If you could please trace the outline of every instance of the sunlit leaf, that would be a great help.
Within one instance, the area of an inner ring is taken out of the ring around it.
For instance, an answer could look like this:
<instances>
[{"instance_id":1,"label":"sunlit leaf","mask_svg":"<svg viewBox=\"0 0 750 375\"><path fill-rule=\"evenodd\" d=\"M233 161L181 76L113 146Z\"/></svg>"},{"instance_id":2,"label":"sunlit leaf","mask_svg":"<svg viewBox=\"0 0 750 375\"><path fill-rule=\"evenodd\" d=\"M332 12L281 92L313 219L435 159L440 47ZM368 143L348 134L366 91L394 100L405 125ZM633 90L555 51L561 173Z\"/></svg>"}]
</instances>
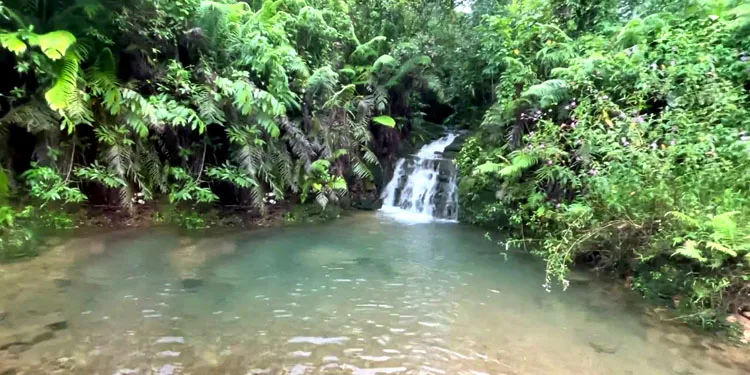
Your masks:
<instances>
[{"instance_id":1,"label":"sunlit leaf","mask_svg":"<svg viewBox=\"0 0 750 375\"><path fill-rule=\"evenodd\" d=\"M391 128L395 127L396 123L394 119L393 118L389 116L384 115L382 116L378 116L373 118L372 121L384 126L391 127Z\"/></svg>"}]
</instances>

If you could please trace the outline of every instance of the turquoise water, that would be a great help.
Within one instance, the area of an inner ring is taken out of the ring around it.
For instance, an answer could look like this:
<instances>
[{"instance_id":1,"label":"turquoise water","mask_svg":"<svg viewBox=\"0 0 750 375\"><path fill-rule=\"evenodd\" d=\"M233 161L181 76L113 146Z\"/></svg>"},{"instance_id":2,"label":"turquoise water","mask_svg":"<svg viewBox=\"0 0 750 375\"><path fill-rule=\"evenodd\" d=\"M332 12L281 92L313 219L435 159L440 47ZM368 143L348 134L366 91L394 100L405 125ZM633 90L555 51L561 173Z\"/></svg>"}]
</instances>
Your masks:
<instances>
[{"instance_id":1,"label":"turquoise water","mask_svg":"<svg viewBox=\"0 0 750 375\"><path fill-rule=\"evenodd\" d=\"M149 230L92 236L69 243L64 254L75 253L74 261L36 276L39 287L56 285L44 303L33 289L22 290L4 309L18 312L20 326L25 308L61 310L68 326L54 337L10 358L31 371L90 374L590 374L741 374L748 368L724 358L714 344L679 327L655 323L635 297L609 283L577 279L567 291L544 291L543 264L520 254L504 254L480 230L456 224L406 225L383 216L363 214L326 224L185 237L169 230ZM5 273L37 267L31 263Z\"/></svg>"}]
</instances>

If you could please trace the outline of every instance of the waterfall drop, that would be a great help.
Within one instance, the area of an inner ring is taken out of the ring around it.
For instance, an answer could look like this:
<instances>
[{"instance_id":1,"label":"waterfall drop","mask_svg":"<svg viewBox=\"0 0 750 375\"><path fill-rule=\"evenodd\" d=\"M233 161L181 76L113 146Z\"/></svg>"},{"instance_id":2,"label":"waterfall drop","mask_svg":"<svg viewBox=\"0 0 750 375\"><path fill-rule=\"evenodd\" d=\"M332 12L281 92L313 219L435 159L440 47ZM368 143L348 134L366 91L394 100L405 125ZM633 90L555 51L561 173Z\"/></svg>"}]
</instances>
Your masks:
<instances>
[{"instance_id":1,"label":"waterfall drop","mask_svg":"<svg viewBox=\"0 0 750 375\"><path fill-rule=\"evenodd\" d=\"M453 160L444 158L442 154L446 148L453 143L457 136L456 134L449 134L422 147L417 153L398 160L395 168L393 177L382 193L383 205L381 212L405 222L416 223L439 221L456 222L458 217L457 194L456 190L457 170Z\"/></svg>"}]
</instances>

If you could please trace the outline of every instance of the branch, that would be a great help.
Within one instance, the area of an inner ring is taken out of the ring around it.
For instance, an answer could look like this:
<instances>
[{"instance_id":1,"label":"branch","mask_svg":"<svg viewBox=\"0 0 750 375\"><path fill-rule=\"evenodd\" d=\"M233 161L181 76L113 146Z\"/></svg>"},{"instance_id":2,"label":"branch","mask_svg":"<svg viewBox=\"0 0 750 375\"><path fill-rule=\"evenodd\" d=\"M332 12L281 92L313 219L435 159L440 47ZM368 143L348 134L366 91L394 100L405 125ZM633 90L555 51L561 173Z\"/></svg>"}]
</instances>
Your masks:
<instances>
[{"instance_id":1,"label":"branch","mask_svg":"<svg viewBox=\"0 0 750 375\"><path fill-rule=\"evenodd\" d=\"M205 159L207 147L207 143L204 136L204 145L201 162L198 175L196 179L197 182L200 182L205 163Z\"/></svg>"},{"instance_id":2,"label":"branch","mask_svg":"<svg viewBox=\"0 0 750 375\"><path fill-rule=\"evenodd\" d=\"M74 158L76 147L75 136L73 139L73 144L70 158L70 162L69 167L64 183L68 182L72 171L74 162Z\"/></svg>"}]
</instances>

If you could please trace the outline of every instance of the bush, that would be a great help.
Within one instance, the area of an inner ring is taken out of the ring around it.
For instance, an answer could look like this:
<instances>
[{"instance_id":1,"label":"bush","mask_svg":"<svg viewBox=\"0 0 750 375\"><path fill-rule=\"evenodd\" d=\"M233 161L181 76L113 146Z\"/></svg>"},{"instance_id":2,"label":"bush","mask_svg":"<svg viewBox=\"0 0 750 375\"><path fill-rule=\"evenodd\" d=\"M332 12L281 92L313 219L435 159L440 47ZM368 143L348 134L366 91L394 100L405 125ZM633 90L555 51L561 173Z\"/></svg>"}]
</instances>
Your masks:
<instances>
[{"instance_id":1,"label":"bush","mask_svg":"<svg viewBox=\"0 0 750 375\"><path fill-rule=\"evenodd\" d=\"M502 64L504 81L496 88L497 102L487 112L478 135L465 145L458 160L464 175L459 193L468 220L488 224L503 224L519 231L516 241L529 242L546 261L548 286L554 279L568 285L565 276L570 263L581 262L633 276L633 287L648 296L664 298L684 312L682 319L713 327L723 313L750 305L750 196L747 191L750 184L750 117L747 92L750 70L747 54L747 20L741 9L702 3L674 15L654 14L594 32L582 32L575 38L533 12L488 17L480 28L493 51L491 60ZM511 40L492 38L505 30L522 33ZM516 30L522 24L534 25L528 33ZM507 224L497 218L504 215L510 219Z\"/></svg>"}]
</instances>

